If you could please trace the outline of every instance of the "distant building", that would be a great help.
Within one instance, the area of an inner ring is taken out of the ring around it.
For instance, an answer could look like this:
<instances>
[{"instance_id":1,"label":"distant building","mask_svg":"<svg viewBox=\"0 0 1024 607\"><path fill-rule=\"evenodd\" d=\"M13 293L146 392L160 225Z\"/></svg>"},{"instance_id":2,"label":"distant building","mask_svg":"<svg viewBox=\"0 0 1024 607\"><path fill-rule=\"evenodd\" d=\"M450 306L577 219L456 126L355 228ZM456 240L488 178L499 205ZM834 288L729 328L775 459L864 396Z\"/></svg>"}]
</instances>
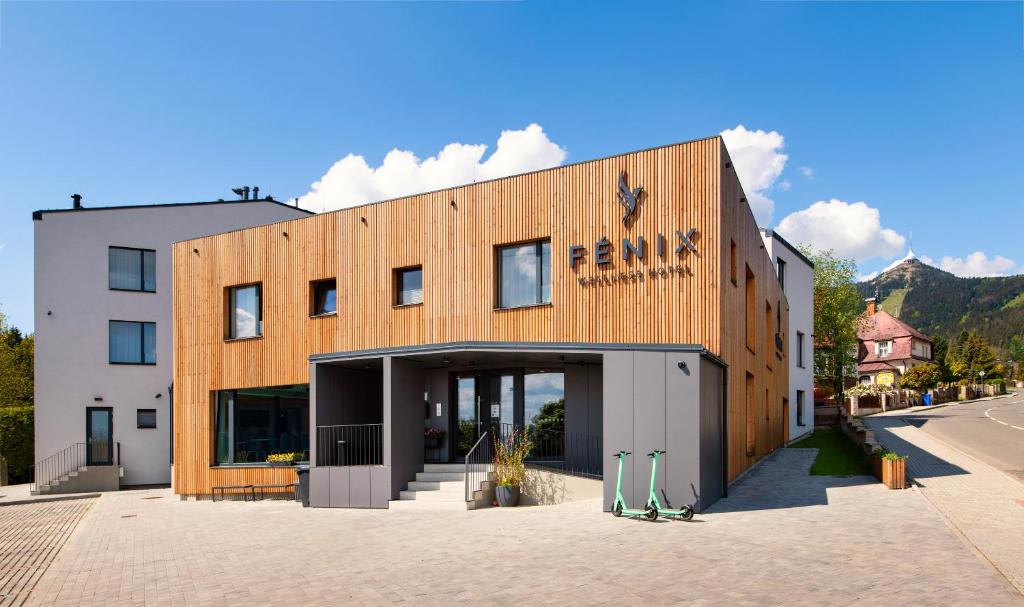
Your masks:
<instances>
[{"instance_id":1,"label":"distant building","mask_svg":"<svg viewBox=\"0 0 1024 607\"><path fill-rule=\"evenodd\" d=\"M876 298L867 298L867 315L858 327L858 373L859 383L891 385L896 383L901 375L915 366L932 361L932 341L926 336L878 307Z\"/></svg>"},{"instance_id":2,"label":"distant building","mask_svg":"<svg viewBox=\"0 0 1024 607\"><path fill-rule=\"evenodd\" d=\"M76 194L72 208L34 211L35 261L35 439L36 479L41 493L88 491L122 485L165 484L171 482L172 374L172 242L307 216L311 213L267 198L250 199L246 187L243 200L87 208ZM204 305L184 298L177 305Z\"/></svg>"}]
</instances>

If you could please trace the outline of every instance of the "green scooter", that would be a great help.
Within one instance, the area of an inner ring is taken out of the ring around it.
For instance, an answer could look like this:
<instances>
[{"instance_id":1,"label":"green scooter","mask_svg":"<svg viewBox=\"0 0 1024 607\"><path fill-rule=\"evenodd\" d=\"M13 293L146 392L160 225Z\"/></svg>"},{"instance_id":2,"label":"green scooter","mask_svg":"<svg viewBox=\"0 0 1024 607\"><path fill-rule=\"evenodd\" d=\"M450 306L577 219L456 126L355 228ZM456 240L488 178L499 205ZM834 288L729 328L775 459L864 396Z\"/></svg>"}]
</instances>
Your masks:
<instances>
[{"instance_id":1,"label":"green scooter","mask_svg":"<svg viewBox=\"0 0 1024 607\"><path fill-rule=\"evenodd\" d=\"M632 452L625 451L621 451L613 455L619 459L616 492L616 496L612 506L612 513L615 517L619 517L624 514L629 517L634 518L644 518L650 521L656 520L658 516L658 509L649 505L643 510L631 509L627 508L621 489L623 474L624 462L626 458ZM652 484L651 489L652 495L654 490L654 478L652 475Z\"/></svg>"},{"instance_id":2,"label":"green scooter","mask_svg":"<svg viewBox=\"0 0 1024 607\"><path fill-rule=\"evenodd\" d=\"M660 456L666 453L664 450L655 450L647 456L652 458L652 471L650 495L646 507L654 510L661 516L678 520L688 521L692 519L694 513L691 505L684 505L678 510L666 508L662 506L655 489L656 472Z\"/></svg>"}]
</instances>

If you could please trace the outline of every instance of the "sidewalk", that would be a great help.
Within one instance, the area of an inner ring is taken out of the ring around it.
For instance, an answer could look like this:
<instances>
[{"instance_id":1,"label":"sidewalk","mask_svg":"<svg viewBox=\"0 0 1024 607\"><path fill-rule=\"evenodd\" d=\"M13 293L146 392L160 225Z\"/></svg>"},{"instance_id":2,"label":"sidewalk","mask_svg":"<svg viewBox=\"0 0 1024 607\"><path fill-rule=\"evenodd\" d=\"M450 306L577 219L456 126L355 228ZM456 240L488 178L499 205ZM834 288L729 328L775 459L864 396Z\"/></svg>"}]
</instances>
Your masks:
<instances>
[{"instance_id":1,"label":"sidewalk","mask_svg":"<svg viewBox=\"0 0 1024 607\"><path fill-rule=\"evenodd\" d=\"M87 493L31 495L30 490L30 484L26 484L8 485L0 486L0 506L6 506L33 503L40 503L78 499L99 497L99 493L92 492Z\"/></svg>"},{"instance_id":2,"label":"sidewalk","mask_svg":"<svg viewBox=\"0 0 1024 607\"><path fill-rule=\"evenodd\" d=\"M872 414L870 417L884 417L901 416L910 413L921 412L925 412L950 406L1008 398L1014 395L1013 391L1006 394L961 401L951 401L935 405L927 406L921 405L898 409L892 409L884 412Z\"/></svg>"},{"instance_id":3,"label":"sidewalk","mask_svg":"<svg viewBox=\"0 0 1024 607\"><path fill-rule=\"evenodd\" d=\"M1024 486L998 470L962 453L893 415L876 415L862 419L885 447L909 456L907 463L908 474L928 500L964 538L998 569L1013 586L1024 594ZM905 414L908 410L900 410L894 414Z\"/></svg>"}]
</instances>

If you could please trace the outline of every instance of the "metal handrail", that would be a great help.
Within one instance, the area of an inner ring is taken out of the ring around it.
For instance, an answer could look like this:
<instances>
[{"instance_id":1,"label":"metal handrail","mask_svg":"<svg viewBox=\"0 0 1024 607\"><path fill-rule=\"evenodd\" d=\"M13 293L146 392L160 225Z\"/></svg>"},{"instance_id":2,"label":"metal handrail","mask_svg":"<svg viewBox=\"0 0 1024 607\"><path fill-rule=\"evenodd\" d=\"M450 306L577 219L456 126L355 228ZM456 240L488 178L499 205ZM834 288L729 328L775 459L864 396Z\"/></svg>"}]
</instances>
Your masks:
<instances>
[{"instance_id":1,"label":"metal handrail","mask_svg":"<svg viewBox=\"0 0 1024 607\"><path fill-rule=\"evenodd\" d=\"M86 443L74 443L73 444L37 462L34 467L34 477L30 487L31 491L38 491L41 485L48 485L55 480L86 465Z\"/></svg>"},{"instance_id":2,"label":"metal handrail","mask_svg":"<svg viewBox=\"0 0 1024 607\"><path fill-rule=\"evenodd\" d=\"M477 483L470 481L475 481L480 472L480 459L487 456L481 454L486 451L486 447L478 451L478 448L482 443L486 445L492 444L485 440L491 432L489 430L483 432L476 442L467 452L465 459L465 472L464 476L465 486L465 502L473 501L473 492L476 490L471 487ZM493 458L487 458L488 461Z\"/></svg>"}]
</instances>

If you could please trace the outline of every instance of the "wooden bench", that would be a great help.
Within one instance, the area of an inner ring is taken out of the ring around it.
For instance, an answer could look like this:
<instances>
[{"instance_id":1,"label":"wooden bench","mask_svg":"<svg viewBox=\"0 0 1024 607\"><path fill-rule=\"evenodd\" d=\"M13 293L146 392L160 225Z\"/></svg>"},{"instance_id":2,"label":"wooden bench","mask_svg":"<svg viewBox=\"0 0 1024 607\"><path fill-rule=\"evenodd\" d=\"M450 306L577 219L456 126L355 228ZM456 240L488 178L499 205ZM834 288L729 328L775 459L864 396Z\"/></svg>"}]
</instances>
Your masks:
<instances>
[{"instance_id":1,"label":"wooden bench","mask_svg":"<svg viewBox=\"0 0 1024 607\"><path fill-rule=\"evenodd\" d=\"M221 501L225 500L225 490L231 490L242 489L241 493L243 497L243 501L248 501L250 494L253 501L256 501L255 490L254 485L248 484L246 485L230 485L216 486L212 487L211 496L211 501L217 501L216 498L217 491L219 490L221 495Z\"/></svg>"},{"instance_id":2,"label":"wooden bench","mask_svg":"<svg viewBox=\"0 0 1024 607\"><path fill-rule=\"evenodd\" d=\"M266 490L271 489L292 489L293 493L298 491L298 485L297 481L292 483L252 485L253 496L254 502L256 499L256 490L259 490L259 499L265 499Z\"/></svg>"}]
</instances>

